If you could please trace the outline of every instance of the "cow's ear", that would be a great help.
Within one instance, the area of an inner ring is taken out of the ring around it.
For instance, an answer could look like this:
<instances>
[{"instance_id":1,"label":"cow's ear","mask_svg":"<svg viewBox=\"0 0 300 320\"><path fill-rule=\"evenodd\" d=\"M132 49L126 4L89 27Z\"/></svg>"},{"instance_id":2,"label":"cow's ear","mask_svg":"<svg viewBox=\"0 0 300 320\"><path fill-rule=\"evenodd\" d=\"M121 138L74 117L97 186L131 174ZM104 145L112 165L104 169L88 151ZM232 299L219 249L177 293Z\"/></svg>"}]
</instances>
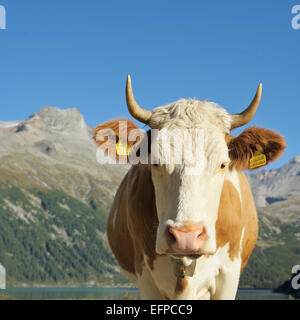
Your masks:
<instances>
[{"instance_id":1,"label":"cow's ear","mask_svg":"<svg viewBox=\"0 0 300 320\"><path fill-rule=\"evenodd\" d=\"M144 132L137 127L134 122L128 119L117 119L98 125L94 130L94 139L98 146L101 148L105 155L107 155L114 159L126 161L128 154L131 149L135 144L139 143L144 135Z\"/></svg>"},{"instance_id":2,"label":"cow's ear","mask_svg":"<svg viewBox=\"0 0 300 320\"><path fill-rule=\"evenodd\" d=\"M257 169L264 166L280 157L286 147L286 143L284 137L274 131L262 128L252 127L244 130L239 136L235 137L228 135L226 137L229 151L229 155L231 162L230 167L240 170L250 170Z\"/></svg>"}]
</instances>

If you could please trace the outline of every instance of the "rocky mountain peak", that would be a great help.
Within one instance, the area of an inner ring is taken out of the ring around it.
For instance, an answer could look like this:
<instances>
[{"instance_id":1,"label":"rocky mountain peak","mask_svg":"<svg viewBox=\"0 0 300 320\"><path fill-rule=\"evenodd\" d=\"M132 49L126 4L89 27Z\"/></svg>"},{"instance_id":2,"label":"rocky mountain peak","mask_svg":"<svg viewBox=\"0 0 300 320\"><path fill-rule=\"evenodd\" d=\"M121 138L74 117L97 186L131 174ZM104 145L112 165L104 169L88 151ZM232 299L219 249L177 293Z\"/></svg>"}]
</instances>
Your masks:
<instances>
[{"instance_id":1,"label":"rocky mountain peak","mask_svg":"<svg viewBox=\"0 0 300 320\"><path fill-rule=\"evenodd\" d=\"M26 120L22 123L28 124L32 124L38 122L43 122L47 128L52 129L59 131L67 131L72 132L76 131L76 132L84 130L85 131L87 130L87 126L81 113L75 108L64 109L60 109L56 107L47 106L39 111L33 114Z\"/></svg>"},{"instance_id":2,"label":"rocky mountain peak","mask_svg":"<svg viewBox=\"0 0 300 320\"><path fill-rule=\"evenodd\" d=\"M256 203L257 207L264 207L275 202L284 201L296 194L300 194L300 154L292 159L290 161L280 168L271 170L264 170L252 173L248 177Z\"/></svg>"}]
</instances>

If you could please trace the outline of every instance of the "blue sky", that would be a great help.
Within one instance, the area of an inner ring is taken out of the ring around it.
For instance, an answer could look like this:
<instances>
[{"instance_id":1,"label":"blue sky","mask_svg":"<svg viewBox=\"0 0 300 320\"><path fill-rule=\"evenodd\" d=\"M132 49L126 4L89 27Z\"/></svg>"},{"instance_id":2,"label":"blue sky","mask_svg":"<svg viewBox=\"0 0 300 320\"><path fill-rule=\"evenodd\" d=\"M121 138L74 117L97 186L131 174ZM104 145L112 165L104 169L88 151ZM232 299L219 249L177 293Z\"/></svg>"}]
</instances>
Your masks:
<instances>
[{"instance_id":1,"label":"blue sky","mask_svg":"<svg viewBox=\"0 0 300 320\"><path fill-rule=\"evenodd\" d=\"M263 83L263 100L251 124L277 130L286 137L288 148L283 157L269 168L280 166L299 153L300 83L300 30L294 30L291 26L292 15L291 10L294 5L300 4L300 0L254 0L234 1L198 0L190 1L164 0L140 1L94 0L79 1L63 0L0 0L0 5L5 6L7 13L7 29L0 32L0 121L23 120L48 104L62 108L77 107L91 127L116 117L129 117L126 107L124 93L126 74L131 73L135 95L139 103L149 109L183 98L193 97L215 101L232 113L239 112L250 103L259 82Z\"/></svg>"}]
</instances>

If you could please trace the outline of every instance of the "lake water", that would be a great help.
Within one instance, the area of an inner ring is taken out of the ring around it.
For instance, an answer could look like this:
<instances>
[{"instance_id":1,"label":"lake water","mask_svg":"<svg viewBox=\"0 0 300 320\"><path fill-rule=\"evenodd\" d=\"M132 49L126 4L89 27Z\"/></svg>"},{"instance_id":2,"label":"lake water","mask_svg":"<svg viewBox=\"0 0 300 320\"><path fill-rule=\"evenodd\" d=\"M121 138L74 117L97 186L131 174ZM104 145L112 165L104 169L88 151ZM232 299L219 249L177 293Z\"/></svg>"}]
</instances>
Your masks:
<instances>
[{"instance_id":1,"label":"lake water","mask_svg":"<svg viewBox=\"0 0 300 320\"><path fill-rule=\"evenodd\" d=\"M14 298L20 300L71 300L85 299L98 300L98 299L105 300L114 300L137 299L141 299L136 288L102 288L98 287L92 288L86 288L82 287L70 288L47 287L43 288L31 287L9 287L5 290L0 290L0 293ZM237 296L237 300L287 300L290 298L286 295L274 293L270 290L239 289Z\"/></svg>"}]
</instances>

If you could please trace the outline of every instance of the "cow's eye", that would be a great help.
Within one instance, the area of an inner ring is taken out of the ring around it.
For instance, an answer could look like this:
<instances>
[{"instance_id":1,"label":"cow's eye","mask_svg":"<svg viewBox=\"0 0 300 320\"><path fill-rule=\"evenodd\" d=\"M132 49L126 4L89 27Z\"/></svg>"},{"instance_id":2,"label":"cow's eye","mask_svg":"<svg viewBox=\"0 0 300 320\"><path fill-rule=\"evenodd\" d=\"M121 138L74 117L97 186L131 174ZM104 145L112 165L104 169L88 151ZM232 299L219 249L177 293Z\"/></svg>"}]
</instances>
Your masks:
<instances>
[{"instance_id":1,"label":"cow's eye","mask_svg":"<svg viewBox=\"0 0 300 320\"><path fill-rule=\"evenodd\" d=\"M228 163L225 162L221 163L219 170L220 173L224 173L226 168L227 164Z\"/></svg>"}]
</instances>

